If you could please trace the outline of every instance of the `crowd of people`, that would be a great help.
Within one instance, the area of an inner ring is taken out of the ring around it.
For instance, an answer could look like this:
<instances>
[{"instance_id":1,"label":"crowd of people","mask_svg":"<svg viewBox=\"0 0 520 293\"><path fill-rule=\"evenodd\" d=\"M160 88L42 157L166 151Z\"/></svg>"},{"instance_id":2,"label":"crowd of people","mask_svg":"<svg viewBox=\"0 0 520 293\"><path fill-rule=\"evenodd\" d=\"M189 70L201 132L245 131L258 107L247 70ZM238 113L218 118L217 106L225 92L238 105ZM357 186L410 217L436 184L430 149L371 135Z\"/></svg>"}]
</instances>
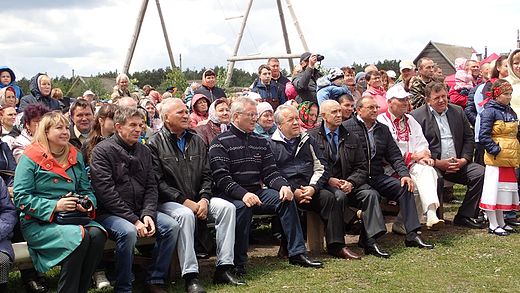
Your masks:
<instances>
[{"instance_id":1,"label":"crowd of people","mask_svg":"<svg viewBox=\"0 0 520 293\"><path fill-rule=\"evenodd\" d=\"M421 227L436 232L445 225L441 208L444 201L445 185L456 183L467 186L467 192L453 220L455 225L478 229L487 227L490 234L504 237L514 232L519 201L518 186L520 155L518 112L520 108L520 48L489 63L458 58L454 85L446 82L439 67L430 58L400 62L400 75L370 65L361 73L350 67L332 68L324 76L318 68L320 54L303 53L290 79L281 74L279 59L271 58L258 68L258 77L248 89L228 97L224 90L216 86L216 73L212 70L204 71L201 84L192 83L180 99L173 96L178 89L171 87L163 95L147 84L139 93L130 89L128 75L118 74L110 103L100 103L90 89L76 99L64 98L60 89L52 88L50 76L40 73L31 79L29 94L25 95L16 84L14 71L0 66L0 105L2 109L0 155L0 290L7 288L10 265L15 261L11 242L26 241L34 268L21 270L21 278L29 292L47 292L49 288L44 273L57 265L61 266L57 292L87 292L92 282L97 289L114 285L115 292L132 292L134 249L151 258L145 279L148 292L165 292L172 255L176 249L186 292L205 292L199 278L198 259L216 253L214 283L242 286L247 272L249 240L254 213L276 215L280 246L279 257L287 258L290 264L319 269L325 264L307 256L301 212L314 211L324 223L327 254L342 259L357 260L363 257L345 243L345 234L359 234L358 245L365 254L388 259L392 255L377 242L387 231L381 205L381 197L399 206L399 213L391 231L404 235L404 246L425 249L435 248L421 237ZM102 261L106 239L115 241L115 263ZM137 246L139 237L155 239L153 246ZM208 222L215 223L215 238L208 230Z\"/></svg>"}]
</instances>

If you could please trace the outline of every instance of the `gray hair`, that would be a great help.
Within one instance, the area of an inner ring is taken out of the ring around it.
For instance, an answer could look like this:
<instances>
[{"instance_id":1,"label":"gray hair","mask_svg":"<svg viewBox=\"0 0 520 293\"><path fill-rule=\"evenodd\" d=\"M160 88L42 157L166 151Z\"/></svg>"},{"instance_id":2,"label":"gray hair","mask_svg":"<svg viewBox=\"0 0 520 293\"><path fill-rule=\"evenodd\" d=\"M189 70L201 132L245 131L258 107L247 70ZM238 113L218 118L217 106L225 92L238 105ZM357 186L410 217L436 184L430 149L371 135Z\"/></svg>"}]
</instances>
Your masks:
<instances>
[{"instance_id":1,"label":"gray hair","mask_svg":"<svg viewBox=\"0 0 520 293\"><path fill-rule=\"evenodd\" d=\"M129 77L125 74L124 73L120 73L116 78L116 84L120 84L118 83L122 80L126 80L125 79L129 81Z\"/></svg>"},{"instance_id":2,"label":"gray hair","mask_svg":"<svg viewBox=\"0 0 520 293\"><path fill-rule=\"evenodd\" d=\"M293 111L297 113L297 108L291 105L281 105L279 106L278 106L274 114L274 120L277 125L280 125L283 121L284 115L283 117L282 111L287 110Z\"/></svg>"},{"instance_id":3,"label":"gray hair","mask_svg":"<svg viewBox=\"0 0 520 293\"><path fill-rule=\"evenodd\" d=\"M122 97L116 101L116 104L119 106L124 107L137 108L137 101L131 97Z\"/></svg>"},{"instance_id":4,"label":"gray hair","mask_svg":"<svg viewBox=\"0 0 520 293\"><path fill-rule=\"evenodd\" d=\"M182 103L183 105L182 100L175 98L168 98L164 100L159 104L161 105L159 115L160 113L160 119L164 122L167 114L169 113L174 104Z\"/></svg>"},{"instance_id":5,"label":"gray hair","mask_svg":"<svg viewBox=\"0 0 520 293\"><path fill-rule=\"evenodd\" d=\"M123 107L117 107L119 108L115 111L113 119L114 123L125 124L129 118L136 117L138 117L144 120L144 116L137 108Z\"/></svg>"},{"instance_id":6,"label":"gray hair","mask_svg":"<svg viewBox=\"0 0 520 293\"><path fill-rule=\"evenodd\" d=\"M231 104L230 111L231 113L231 117L233 117L235 113L243 113L245 110L246 105L257 105L256 101L248 97L243 96L238 98Z\"/></svg>"},{"instance_id":7,"label":"gray hair","mask_svg":"<svg viewBox=\"0 0 520 293\"><path fill-rule=\"evenodd\" d=\"M361 98L357 100L356 105L356 109L358 109L362 107L363 105L364 100L369 99L374 99L374 97L372 96L367 96L369 95L362 97Z\"/></svg>"}]
</instances>

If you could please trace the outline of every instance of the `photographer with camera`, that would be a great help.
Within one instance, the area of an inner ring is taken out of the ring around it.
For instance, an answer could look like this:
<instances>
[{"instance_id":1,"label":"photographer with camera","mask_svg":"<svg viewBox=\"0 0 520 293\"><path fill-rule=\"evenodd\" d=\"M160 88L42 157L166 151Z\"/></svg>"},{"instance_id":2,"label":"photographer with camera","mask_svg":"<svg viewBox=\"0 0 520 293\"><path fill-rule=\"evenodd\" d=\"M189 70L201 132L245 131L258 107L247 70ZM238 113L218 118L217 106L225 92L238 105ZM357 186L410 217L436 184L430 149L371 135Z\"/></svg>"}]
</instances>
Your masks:
<instances>
[{"instance_id":1,"label":"photographer with camera","mask_svg":"<svg viewBox=\"0 0 520 293\"><path fill-rule=\"evenodd\" d=\"M90 285L91 277L103 253L103 248L106 241L106 233L102 226L92 220L95 214L96 199L89 183L82 156L69 142L70 136L68 119L60 113L50 112L43 116L35 133L33 143L27 147L20 159L14 181L14 202L20 213L21 231L27 242L32 260L36 270L43 273L60 264L61 269L57 292L87 292Z\"/></svg>"},{"instance_id":2,"label":"photographer with camera","mask_svg":"<svg viewBox=\"0 0 520 293\"><path fill-rule=\"evenodd\" d=\"M301 55L300 60L300 64L303 70L295 76L292 82L298 94L297 100L299 103L303 101L309 101L317 103L317 90L316 82L322 75L319 70L315 68L316 64L324 59L324 56L319 54L315 54L308 52L306 52Z\"/></svg>"}]
</instances>

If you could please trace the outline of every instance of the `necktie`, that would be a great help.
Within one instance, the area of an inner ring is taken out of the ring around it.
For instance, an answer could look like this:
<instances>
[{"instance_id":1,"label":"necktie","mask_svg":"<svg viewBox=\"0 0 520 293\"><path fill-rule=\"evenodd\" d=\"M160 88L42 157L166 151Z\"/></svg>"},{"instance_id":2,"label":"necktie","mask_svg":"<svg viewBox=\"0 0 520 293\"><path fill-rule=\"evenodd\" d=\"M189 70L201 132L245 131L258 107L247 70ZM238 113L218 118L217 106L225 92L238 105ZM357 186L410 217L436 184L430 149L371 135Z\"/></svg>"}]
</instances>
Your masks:
<instances>
[{"instance_id":1,"label":"necktie","mask_svg":"<svg viewBox=\"0 0 520 293\"><path fill-rule=\"evenodd\" d=\"M329 133L330 141L330 145L331 147L333 160L336 161L337 159L338 147L335 141L336 134L335 132L331 132Z\"/></svg>"}]
</instances>

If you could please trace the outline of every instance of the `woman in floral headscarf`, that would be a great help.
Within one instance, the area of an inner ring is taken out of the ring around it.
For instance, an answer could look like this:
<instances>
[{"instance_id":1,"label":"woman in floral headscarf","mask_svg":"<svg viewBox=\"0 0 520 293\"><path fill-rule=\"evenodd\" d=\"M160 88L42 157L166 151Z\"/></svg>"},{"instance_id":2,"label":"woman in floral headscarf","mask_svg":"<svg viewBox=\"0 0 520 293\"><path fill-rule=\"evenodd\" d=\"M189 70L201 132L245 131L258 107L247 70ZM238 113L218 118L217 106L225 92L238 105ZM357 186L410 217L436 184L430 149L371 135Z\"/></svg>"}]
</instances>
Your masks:
<instances>
[{"instance_id":1,"label":"woman in floral headscarf","mask_svg":"<svg viewBox=\"0 0 520 293\"><path fill-rule=\"evenodd\" d=\"M220 98L211 103L208 111L209 119L207 123L203 125L199 125L194 129L198 135L202 137L207 147L211 143L214 137L223 132L227 130L230 122L230 111L227 99L225 98Z\"/></svg>"},{"instance_id":2,"label":"woman in floral headscarf","mask_svg":"<svg viewBox=\"0 0 520 293\"><path fill-rule=\"evenodd\" d=\"M311 101L306 101L301 103L297 106L300 123L301 131L304 132L314 128L317 124L318 112L319 109L317 104Z\"/></svg>"}]
</instances>

